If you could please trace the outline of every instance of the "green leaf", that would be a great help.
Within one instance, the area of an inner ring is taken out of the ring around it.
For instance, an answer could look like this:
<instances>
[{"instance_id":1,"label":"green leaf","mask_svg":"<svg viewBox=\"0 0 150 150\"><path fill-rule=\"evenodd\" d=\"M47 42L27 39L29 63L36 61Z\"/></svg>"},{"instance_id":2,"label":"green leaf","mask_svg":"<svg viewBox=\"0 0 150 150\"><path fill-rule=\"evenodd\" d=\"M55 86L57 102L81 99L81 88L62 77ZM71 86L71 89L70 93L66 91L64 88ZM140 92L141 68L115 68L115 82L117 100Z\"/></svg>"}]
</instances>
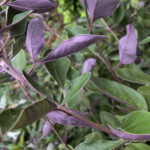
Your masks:
<instances>
[{"instance_id":1,"label":"green leaf","mask_svg":"<svg viewBox=\"0 0 150 150\"><path fill-rule=\"evenodd\" d=\"M150 36L147 37L138 43L142 45L150 43Z\"/></svg>"},{"instance_id":2,"label":"green leaf","mask_svg":"<svg viewBox=\"0 0 150 150\"><path fill-rule=\"evenodd\" d=\"M45 92L44 92L42 87L36 82L24 71L23 70L23 74L28 84L28 86L36 92L43 97L47 97L45 95Z\"/></svg>"},{"instance_id":3,"label":"green leaf","mask_svg":"<svg viewBox=\"0 0 150 150\"><path fill-rule=\"evenodd\" d=\"M126 103L127 101L127 103L137 107L138 108L144 110L148 110L147 105L143 96L135 90L125 85L118 83L117 82L102 78L98 78L94 77L91 79L93 83L97 86L98 89L99 87L100 92L101 92L110 97L114 97L112 98L115 99L119 101L121 100L121 101Z\"/></svg>"},{"instance_id":4,"label":"green leaf","mask_svg":"<svg viewBox=\"0 0 150 150\"><path fill-rule=\"evenodd\" d=\"M80 145L75 148L75 150L112 150L116 148L120 145L124 143L124 141L123 140L117 141L108 141L102 140L98 140L92 143L86 143L84 142L80 144Z\"/></svg>"},{"instance_id":5,"label":"green leaf","mask_svg":"<svg viewBox=\"0 0 150 150\"><path fill-rule=\"evenodd\" d=\"M15 66L19 69L17 70L23 71L21 70L25 69L26 65L26 59L24 50L21 50L14 58L13 62L14 66Z\"/></svg>"},{"instance_id":6,"label":"green leaf","mask_svg":"<svg viewBox=\"0 0 150 150\"><path fill-rule=\"evenodd\" d=\"M122 122L122 126L121 128L128 132L135 134L150 134L150 112L142 111L135 111L133 112L132 112L124 117Z\"/></svg>"},{"instance_id":7,"label":"green leaf","mask_svg":"<svg viewBox=\"0 0 150 150\"><path fill-rule=\"evenodd\" d=\"M66 92L66 96L61 105L62 105L66 102L67 102L79 92L80 92L80 91L86 84L90 78L91 74L89 71L88 73L86 73L82 75L81 75L72 81L71 85L67 88Z\"/></svg>"},{"instance_id":8,"label":"green leaf","mask_svg":"<svg viewBox=\"0 0 150 150\"><path fill-rule=\"evenodd\" d=\"M140 87L137 89L139 93L141 93L143 95L147 102L149 110L150 110L150 86L144 86Z\"/></svg>"},{"instance_id":9,"label":"green leaf","mask_svg":"<svg viewBox=\"0 0 150 150\"><path fill-rule=\"evenodd\" d=\"M24 19L23 21L16 25L12 27L11 32L11 36L21 36L25 33L27 25L27 19Z\"/></svg>"},{"instance_id":10,"label":"green leaf","mask_svg":"<svg viewBox=\"0 0 150 150\"><path fill-rule=\"evenodd\" d=\"M10 130L18 129L23 128L27 125L29 125L33 123L34 121L38 120L49 112L54 110L55 108L56 110L56 106L52 103L47 100L44 100L33 103L24 109L20 107L8 109L1 112L0 115L0 128L3 134Z\"/></svg>"},{"instance_id":11,"label":"green leaf","mask_svg":"<svg viewBox=\"0 0 150 150\"><path fill-rule=\"evenodd\" d=\"M79 34L88 34L89 33L87 29L82 27L83 26L75 25L73 26L69 26L65 28L68 33L69 37L71 37L75 36Z\"/></svg>"},{"instance_id":12,"label":"green leaf","mask_svg":"<svg viewBox=\"0 0 150 150\"><path fill-rule=\"evenodd\" d=\"M116 74L122 79L130 82L142 84L150 84L150 76L141 71L141 69L135 65L134 66L127 68L120 68L116 70Z\"/></svg>"},{"instance_id":13,"label":"green leaf","mask_svg":"<svg viewBox=\"0 0 150 150\"><path fill-rule=\"evenodd\" d=\"M119 23L123 20L125 13L123 1L122 3L121 1L119 6L115 11L113 15L113 19L115 23Z\"/></svg>"},{"instance_id":14,"label":"green leaf","mask_svg":"<svg viewBox=\"0 0 150 150\"><path fill-rule=\"evenodd\" d=\"M132 143L128 145L125 149L126 150L150 150L150 146L146 145L148 144L140 143Z\"/></svg>"},{"instance_id":15,"label":"green leaf","mask_svg":"<svg viewBox=\"0 0 150 150\"><path fill-rule=\"evenodd\" d=\"M121 126L121 124L120 120L118 120L115 116L110 113L106 112L105 113L104 111L100 113L101 119L104 125L105 123L106 127L108 125L113 126L111 127L117 128Z\"/></svg>"},{"instance_id":16,"label":"green leaf","mask_svg":"<svg viewBox=\"0 0 150 150\"><path fill-rule=\"evenodd\" d=\"M20 38L13 44L12 49L12 57L11 55L12 58L16 56L21 50L22 49L24 48L25 42L25 37L22 37Z\"/></svg>"},{"instance_id":17,"label":"green leaf","mask_svg":"<svg viewBox=\"0 0 150 150\"><path fill-rule=\"evenodd\" d=\"M25 19L27 19L25 18L33 12L33 10L28 10L28 11L21 13L18 14L13 17L12 24L9 25L1 29L0 28L0 33L6 32L7 31L11 29L12 29L12 27L20 23Z\"/></svg>"},{"instance_id":18,"label":"green leaf","mask_svg":"<svg viewBox=\"0 0 150 150\"><path fill-rule=\"evenodd\" d=\"M61 59L54 61L46 63L45 62L45 66L47 70L51 75L58 83L63 89L64 87L64 86L67 74L68 71L71 63L69 59L68 58L64 58L62 59Z\"/></svg>"}]
</instances>

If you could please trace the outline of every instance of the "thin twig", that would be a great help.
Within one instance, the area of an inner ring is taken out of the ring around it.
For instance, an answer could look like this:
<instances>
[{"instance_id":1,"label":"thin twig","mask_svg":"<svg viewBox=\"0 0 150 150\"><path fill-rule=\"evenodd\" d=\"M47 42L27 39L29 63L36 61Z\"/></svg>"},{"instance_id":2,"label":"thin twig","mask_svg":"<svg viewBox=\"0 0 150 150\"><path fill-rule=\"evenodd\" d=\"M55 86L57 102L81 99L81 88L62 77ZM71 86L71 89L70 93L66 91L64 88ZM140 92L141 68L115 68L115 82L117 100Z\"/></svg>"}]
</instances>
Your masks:
<instances>
[{"instance_id":1,"label":"thin twig","mask_svg":"<svg viewBox=\"0 0 150 150\"><path fill-rule=\"evenodd\" d=\"M67 145L63 139L59 134L55 128L54 127L50 120L49 121L48 117L45 117L45 118L48 122L51 128L55 134L56 134L59 139L64 145L68 150L71 150L71 148Z\"/></svg>"},{"instance_id":2,"label":"thin twig","mask_svg":"<svg viewBox=\"0 0 150 150\"><path fill-rule=\"evenodd\" d=\"M9 0L4 0L0 3L0 7L6 4Z\"/></svg>"}]
</instances>

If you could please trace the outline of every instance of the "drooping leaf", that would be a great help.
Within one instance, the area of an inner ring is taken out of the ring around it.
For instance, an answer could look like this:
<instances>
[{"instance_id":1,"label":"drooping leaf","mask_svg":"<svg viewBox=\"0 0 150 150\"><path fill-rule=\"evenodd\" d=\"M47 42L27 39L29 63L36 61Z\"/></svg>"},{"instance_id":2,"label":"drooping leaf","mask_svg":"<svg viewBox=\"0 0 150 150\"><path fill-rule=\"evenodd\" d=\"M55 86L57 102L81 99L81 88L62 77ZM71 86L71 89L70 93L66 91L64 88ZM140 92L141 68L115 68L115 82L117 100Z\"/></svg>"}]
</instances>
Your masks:
<instances>
[{"instance_id":1,"label":"drooping leaf","mask_svg":"<svg viewBox=\"0 0 150 150\"><path fill-rule=\"evenodd\" d=\"M144 111L136 111L132 112L124 117L122 121L122 125L121 128L128 132L135 134L150 134L150 127L149 129L150 123L150 112Z\"/></svg>"},{"instance_id":2,"label":"drooping leaf","mask_svg":"<svg viewBox=\"0 0 150 150\"><path fill-rule=\"evenodd\" d=\"M113 150L119 146L120 145L124 143L124 141L123 140L115 141L109 141L101 140L97 140L97 141L90 143L86 143L84 142L79 145L74 149L77 150Z\"/></svg>"},{"instance_id":3,"label":"drooping leaf","mask_svg":"<svg viewBox=\"0 0 150 150\"><path fill-rule=\"evenodd\" d=\"M128 145L125 149L126 150L142 150L142 149L146 150L150 150L150 146L146 144L142 143L132 143Z\"/></svg>"},{"instance_id":4,"label":"drooping leaf","mask_svg":"<svg viewBox=\"0 0 150 150\"><path fill-rule=\"evenodd\" d=\"M116 128L121 126L121 121L116 118L115 116L110 113L106 112L104 112L104 111L100 113L101 119L104 125L105 124L107 127L109 125Z\"/></svg>"},{"instance_id":5,"label":"drooping leaf","mask_svg":"<svg viewBox=\"0 0 150 150\"><path fill-rule=\"evenodd\" d=\"M150 84L150 76L147 74L143 72L142 71L140 68L135 65L134 66L126 68L120 68L116 70L116 74L119 75L117 76L124 80L135 83L144 84Z\"/></svg>"},{"instance_id":6,"label":"drooping leaf","mask_svg":"<svg viewBox=\"0 0 150 150\"><path fill-rule=\"evenodd\" d=\"M8 3L7 2L7 6L11 7L20 11L24 11L33 10L35 14L36 13L43 13L48 12L52 9L56 7L55 6L54 2L51 1L53 0L35 0L37 1L33 0L27 0L29 1L23 0L15 0L15 1Z\"/></svg>"},{"instance_id":7,"label":"drooping leaf","mask_svg":"<svg viewBox=\"0 0 150 150\"><path fill-rule=\"evenodd\" d=\"M115 10L113 15L113 19L115 23L119 23L123 20L125 13L124 7L124 3L122 2L121 1L119 7Z\"/></svg>"},{"instance_id":8,"label":"drooping leaf","mask_svg":"<svg viewBox=\"0 0 150 150\"><path fill-rule=\"evenodd\" d=\"M130 24L129 23L126 27L127 33L126 35L122 37L119 41L119 49L120 63L123 64L130 64L134 62L136 58L137 46L137 38L135 28Z\"/></svg>"},{"instance_id":9,"label":"drooping leaf","mask_svg":"<svg viewBox=\"0 0 150 150\"><path fill-rule=\"evenodd\" d=\"M83 64L82 70L82 74L86 73L87 72L91 72L95 65L96 66L97 65L96 60L97 59L92 58L88 58L90 59L85 60Z\"/></svg>"},{"instance_id":10,"label":"drooping leaf","mask_svg":"<svg viewBox=\"0 0 150 150\"><path fill-rule=\"evenodd\" d=\"M13 65L14 63L15 67L17 67L18 70L21 71L26 67L26 61L25 54L24 50L22 50L14 57L13 61Z\"/></svg>"},{"instance_id":11,"label":"drooping leaf","mask_svg":"<svg viewBox=\"0 0 150 150\"><path fill-rule=\"evenodd\" d=\"M48 136L49 136L52 131L52 130L50 126L48 121L46 121L43 126L42 129L42 137L44 138Z\"/></svg>"},{"instance_id":12,"label":"drooping leaf","mask_svg":"<svg viewBox=\"0 0 150 150\"><path fill-rule=\"evenodd\" d=\"M108 96L122 103L129 104L133 107L134 106L139 109L146 110L148 109L147 106L146 102L143 96L139 93L133 89L129 87L122 84L118 83L117 82L102 78L100 78L92 77L92 81L100 91L101 92L107 96Z\"/></svg>"},{"instance_id":13,"label":"drooping leaf","mask_svg":"<svg viewBox=\"0 0 150 150\"><path fill-rule=\"evenodd\" d=\"M80 91L86 84L90 78L91 74L90 72L84 74L82 75L81 75L72 81L71 85L67 88L66 96L61 105L62 105L66 102L68 101L79 92L80 92Z\"/></svg>"},{"instance_id":14,"label":"drooping leaf","mask_svg":"<svg viewBox=\"0 0 150 150\"><path fill-rule=\"evenodd\" d=\"M43 97L46 97L44 92L41 86L36 82L24 71L23 72L24 78L25 78L28 86L33 90Z\"/></svg>"},{"instance_id":15,"label":"drooping leaf","mask_svg":"<svg viewBox=\"0 0 150 150\"><path fill-rule=\"evenodd\" d=\"M54 110L57 107L54 104L46 100L42 100L42 101L37 102L33 104L32 104L24 109L20 107L15 108L7 109L1 112L0 113L0 128L3 134L4 134L8 131L16 129L23 128L27 125L28 125L39 119L49 112Z\"/></svg>"},{"instance_id":16,"label":"drooping leaf","mask_svg":"<svg viewBox=\"0 0 150 150\"><path fill-rule=\"evenodd\" d=\"M104 1L100 0L86 0L88 8L89 13L91 18L91 22L92 22L98 19L103 18L107 16L113 15L112 14L114 10L118 5L119 4L119 0L102 0ZM84 5L84 0L82 0L81 1Z\"/></svg>"},{"instance_id":17,"label":"drooping leaf","mask_svg":"<svg viewBox=\"0 0 150 150\"><path fill-rule=\"evenodd\" d=\"M52 121L53 123L57 123L63 125L72 126L76 126L89 127L89 125L88 125L84 122L83 122L72 116L67 114L68 113L59 110L55 110L51 112L46 115L46 117ZM74 110L70 110L72 111L78 115L83 117L86 118L87 118L85 114L84 116L84 114Z\"/></svg>"},{"instance_id":18,"label":"drooping leaf","mask_svg":"<svg viewBox=\"0 0 150 150\"><path fill-rule=\"evenodd\" d=\"M58 83L63 89L64 85L66 79L67 73L69 69L71 63L69 59L68 58L64 58L62 59L46 63L45 62L45 66L47 70Z\"/></svg>"},{"instance_id":19,"label":"drooping leaf","mask_svg":"<svg viewBox=\"0 0 150 150\"><path fill-rule=\"evenodd\" d=\"M0 29L0 33L1 33L5 32L9 30L14 26L18 24L24 20L25 19L27 19L25 18L33 12L32 10L28 10L28 11L21 13L18 14L13 17L13 22L12 20L13 23L7 26Z\"/></svg>"},{"instance_id":20,"label":"drooping leaf","mask_svg":"<svg viewBox=\"0 0 150 150\"><path fill-rule=\"evenodd\" d=\"M143 140L149 140L150 138L150 134L133 134L128 132L122 131L115 129L110 126L109 127L110 129L113 134L122 139L133 141L141 140L145 141Z\"/></svg>"},{"instance_id":21,"label":"drooping leaf","mask_svg":"<svg viewBox=\"0 0 150 150\"><path fill-rule=\"evenodd\" d=\"M84 35L78 35L70 39L63 42L57 47L47 56L42 60L40 61L43 62L48 62L58 59L71 55L72 55L84 49L85 48L86 48L92 44L93 44L98 41L106 39L106 36L100 35L90 35L86 34Z\"/></svg>"},{"instance_id":22,"label":"drooping leaf","mask_svg":"<svg viewBox=\"0 0 150 150\"><path fill-rule=\"evenodd\" d=\"M34 62L37 57L37 56L42 49L44 45L44 26L42 22L37 18L35 18L31 20L28 26L27 35L26 42L26 46L32 60Z\"/></svg>"}]
</instances>

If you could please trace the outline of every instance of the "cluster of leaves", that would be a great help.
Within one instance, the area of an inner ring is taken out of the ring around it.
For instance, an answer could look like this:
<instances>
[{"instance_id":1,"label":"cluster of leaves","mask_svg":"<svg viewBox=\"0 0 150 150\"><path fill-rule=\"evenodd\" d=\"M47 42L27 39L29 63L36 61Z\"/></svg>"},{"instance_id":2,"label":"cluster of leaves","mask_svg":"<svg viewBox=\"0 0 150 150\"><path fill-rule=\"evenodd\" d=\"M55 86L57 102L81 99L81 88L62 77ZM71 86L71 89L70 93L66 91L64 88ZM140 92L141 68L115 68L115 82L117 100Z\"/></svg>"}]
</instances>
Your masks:
<instances>
[{"instance_id":1,"label":"cluster of leaves","mask_svg":"<svg viewBox=\"0 0 150 150\"><path fill-rule=\"evenodd\" d=\"M101 0L56 1L48 0L17 0L11 1L3 0L0 4L1 8L0 15L1 22L0 35L0 80L1 84L0 93L0 148L13 150L32 149L51 149L100 150L111 150L115 149L136 150L150 149L148 141L150 140L150 97L149 52L150 34L149 25L150 5L149 0L142 1L138 0ZM56 17L60 18L64 16L64 23L58 20L56 22ZM70 13L68 20L68 13Z\"/></svg>"}]
</instances>

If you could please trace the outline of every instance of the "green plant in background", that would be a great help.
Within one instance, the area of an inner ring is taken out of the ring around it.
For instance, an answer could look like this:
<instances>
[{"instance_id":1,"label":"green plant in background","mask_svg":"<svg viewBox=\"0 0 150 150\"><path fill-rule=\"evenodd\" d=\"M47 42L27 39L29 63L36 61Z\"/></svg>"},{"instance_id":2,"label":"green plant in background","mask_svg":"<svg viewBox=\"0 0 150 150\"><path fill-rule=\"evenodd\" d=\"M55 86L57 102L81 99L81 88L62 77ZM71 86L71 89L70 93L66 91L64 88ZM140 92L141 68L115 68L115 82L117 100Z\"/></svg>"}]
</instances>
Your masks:
<instances>
[{"instance_id":1,"label":"green plant in background","mask_svg":"<svg viewBox=\"0 0 150 150\"><path fill-rule=\"evenodd\" d=\"M149 10L150 6L149 0L110 0L106 1L102 0L62 0L58 1L46 0L16 0L12 1L4 0L0 2L0 80L1 85L0 90L0 149L21 150L25 149L46 150L51 149L100 150L149 150L150 130L150 96L149 92L150 88L149 61L150 32L149 28L150 14Z\"/></svg>"}]
</instances>

